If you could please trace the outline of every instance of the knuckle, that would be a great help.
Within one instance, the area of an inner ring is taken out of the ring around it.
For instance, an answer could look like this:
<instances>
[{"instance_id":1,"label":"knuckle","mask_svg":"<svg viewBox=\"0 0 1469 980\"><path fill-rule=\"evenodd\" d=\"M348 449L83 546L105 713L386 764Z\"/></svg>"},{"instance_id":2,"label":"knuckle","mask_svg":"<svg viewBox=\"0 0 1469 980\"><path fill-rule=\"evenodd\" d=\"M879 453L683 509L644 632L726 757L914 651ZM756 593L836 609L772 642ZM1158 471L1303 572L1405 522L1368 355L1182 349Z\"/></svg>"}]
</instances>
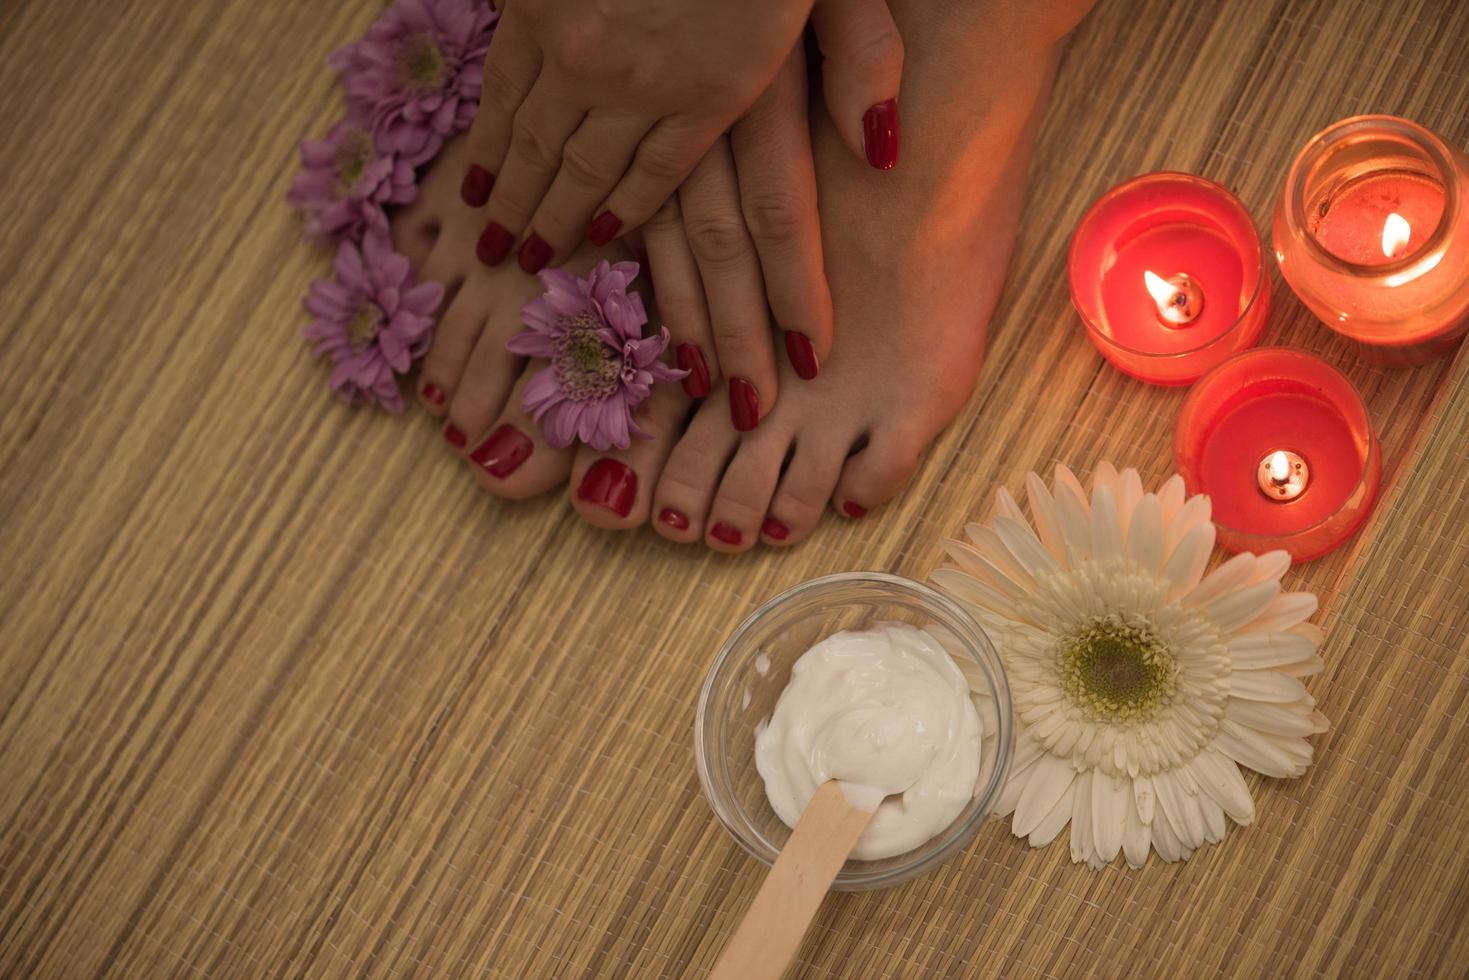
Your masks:
<instances>
[{"instance_id":1,"label":"knuckle","mask_svg":"<svg viewBox=\"0 0 1469 980\"><path fill-rule=\"evenodd\" d=\"M525 93L516 80L507 75L502 66L492 61L487 61L483 70L483 77L480 113L488 109L509 119L523 100Z\"/></svg>"},{"instance_id":2,"label":"knuckle","mask_svg":"<svg viewBox=\"0 0 1469 980\"><path fill-rule=\"evenodd\" d=\"M771 506L771 511L799 524L813 523L823 514L829 498L817 487L798 484L781 488Z\"/></svg>"},{"instance_id":3,"label":"knuckle","mask_svg":"<svg viewBox=\"0 0 1469 980\"><path fill-rule=\"evenodd\" d=\"M683 232L683 216L675 195L663 203L648 220L644 225L645 239L650 233L656 237L675 234L681 236Z\"/></svg>"},{"instance_id":4,"label":"knuckle","mask_svg":"<svg viewBox=\"0 0 1469 980\"><path fill-rule=\"evenodd\" d=\"M587 187L604 187L608 182L608 177L597 155L584 146L570 141L564 148L561 161L561 169L571 181L580 186Z\"/></svg>"},{"instance_id":5,"label":"knuckle","mask_svg":"<svg viewBox=\"0 0 1469 980\"><path fill-rule=\"evenodd\" d=\"M542 171L553 169L559 161L559 156L547 139L534 125L517 117L513 130L512 146L516 154L525 162Z\"/></svg>"},{"instance_id":6,"label":"knuckle","mask_svg":"<svg viewBox=\"0 0 1469 980\"><path fill-rule=\"evenodd\" d=\"M636 167L644 176L662 187L672 188L682 181L687 168L682 157L675 148L659 142L645 142L638 152Z\"/></svg>"},{"instance_id":7,"label":"knuckle","mask_svg":"<svg viewBox=\"0 0 1469 980\"><path fill-rule=\"evenodd\" d=\"M877 74L901 70L904 57L904 47L900 36L894 28L885 30L857 39L850 53L852 68L864 75Z\"/></svg>"},{"instance_id":8,"label":"knuckle","mask_svg":"<svg viewBox=\"0 0 1469 980\"><path fill-rule=\"evenodd\" d=\"M691 249L700 261L716 265L732 264L745 258L750 253L750 244L746 228L737 215L731 212L704 215L687 218L685 223Z\"/></svg>"},{"instance_id":9,"label":"knuckle","mask_svg":"<svg viewBox=\"0 0 1469 980\"><path fill-rule=\"evenodd\" d=\"M742 202L742 211L751 236L758 242L789 242L798 238L807 212L805 204L798 196L782 189L771 188L747 195Z\"/></svg>"}]
</instances>

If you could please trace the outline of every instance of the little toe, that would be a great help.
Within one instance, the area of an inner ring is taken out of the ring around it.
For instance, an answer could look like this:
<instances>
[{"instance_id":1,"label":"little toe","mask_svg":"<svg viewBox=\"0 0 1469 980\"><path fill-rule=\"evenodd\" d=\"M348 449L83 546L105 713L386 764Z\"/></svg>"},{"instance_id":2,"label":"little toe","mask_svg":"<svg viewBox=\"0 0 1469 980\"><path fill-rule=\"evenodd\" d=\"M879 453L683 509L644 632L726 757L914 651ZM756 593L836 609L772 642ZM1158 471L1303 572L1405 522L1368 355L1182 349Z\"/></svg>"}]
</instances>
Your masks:
<instances>
[{"instance_id":1,"label":"little toe","mask_svg":"<svg viewBox=\"0 0 1469 980\"><path fill-rule=\"evenodd\" d=\"M532 361L526 366L500 414L479 437L470 443L467 459L478 483L489 492L504 499L523 499L538 495L565 482L572 468L575 452L573 447L556 448L547 444L542 427L533 421L522 407L522 392L539 371L548 369L544 361Z\"/></svg>"},{"instance_id":2,"label":"little toe","mask_svg":"<svg viewBox=\"0 0 1469 980\"><path fill-rule=\"evenodd\" d=\"M740 437L733 427L721 392L717 391L701 403L686 431L673 448L659 478L653 500L654 528L664 537L683 543L698 541L703 537L706 521L715 493L729 461L736 451Z\"/></svg>"},{"instance_id":3,"label":"little toe","mask_svg":"<svg viewBox=\"0 0 1469 980\"><path fill-rule=\"evenodd\" d=\"M727 467L710 511L704 541L717 552L734 553L749 550L764 533L779 541L784 524L768 521L770 505L786 457L790 449L790 435L768 425L744 436L734 457Z\"/></svg>"},{"instance_id":4,"label":"little toe","mask_svg":"<svg viewBox=\"0 0 1469 980\"><path fill-rule=\"evenodd\" d=\"M893 431L880 431L872 434L867 446L846 461L832 499L833 505L843 516L854 520L864 517L870 510L897 495L911 478L919 463L921 451L930 441L926 438L912 438Z\"/></svg>"},{"instance_id":5,"label":"little toe","mask_svg":"<svg viewBox=\"0 0 1469 980\"><path fill-rule=\"evenodd\" d=\"M511 390L521 376L520 360L505 349L505 341L493 318L480 334L464 365L463 372L448 403L448 410L443 432L446 442L456 451L467 453L472 447L469 439L488 433L491 422L497 418L506 404Z\"/></svg>"},{"instance_id":6,"label":"little toe","mask_svg":"<svg viewBox=\"0 0 1469 980\"><path fill-rule=\"evenodd\" d=\"M771 545L788 546L804 540L817 525L833 495L852 440L803 438L797 441L795 452L771 499L766 518L762 525L762 540Z\"/></svg>"},{"instance_id":7,"label":"little toe","mask_svg":"<svg viewBox=\"0 0 1469 980\"><path fill-rule=\"evenodd\" d=\"M599 451L585 445L577 452L571 474L571 504L581 517L595 526L611 530L627 530L647 522L658 478L678 438L690 403L678 384L659 384L635 413L636 423L651 439L633 438L627 448Z\"/></svg>"}]
</instances>

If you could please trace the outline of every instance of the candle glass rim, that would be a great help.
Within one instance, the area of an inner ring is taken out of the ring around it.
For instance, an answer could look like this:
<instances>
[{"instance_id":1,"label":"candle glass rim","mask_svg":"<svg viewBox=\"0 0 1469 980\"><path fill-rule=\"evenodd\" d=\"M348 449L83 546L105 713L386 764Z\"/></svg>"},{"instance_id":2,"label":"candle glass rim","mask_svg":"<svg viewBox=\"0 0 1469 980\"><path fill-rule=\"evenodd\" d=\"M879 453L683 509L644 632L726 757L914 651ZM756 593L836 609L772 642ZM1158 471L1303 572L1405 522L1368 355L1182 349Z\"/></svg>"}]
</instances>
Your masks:
<instances>
[{"instance_id":1,"label":"candle glass rim","mask_svg":"<svg viewBox=\"0 0 1469 980\"><path fill-rule=\"evenodd\" d=\"M1237 196L1221 184L1198 175L1176 170L1157 170L1136 175L1115 185L1094 199L1083 214L1072 234L1067 256L1068 278L1075 268L1077 250L1082 231L1101 207L1151 178L1168 178L1202 186L1219 193L1237 208L1255 233L1258 264L1255 288L1228 328L1196 346L1176 351L1160 352L1132 347L1103 332L1077 301L1077 288L1070 282L1070 295L1073 308L1090 332L1115 350L1157 363L1196 355L1228 340L1242 328L1263 296L1269 296L1268 263L1262 237L1253 217ZM1243 268L1251 267L1242 261ZM1187 329L1187 324L1178 329Z\"/></svg>"},{"instance_id":2,"label":"candle glass rim","mask_svg":"<svg viewBox=\"0 0 1469 980\"><path fill-rule=\"evenodd\" d=\"M1365 114L1338 120L1314 135L1295 157L1287 174L1285 189L1287 231L1318 261L1330 269L1359 279L1376 280L1398 279L1406 272L1425 263L1436 264L1448 238L1458 206L1458 183L1450 149L1436 133L1406 118L1383 114ZM1363 132L1404 139L1426 156L1436 172L1422 175L1436 177L1444 190L1444 207L1433 231L1418 249L1382 264L1363 264L1344 259L1327 250L1311 230L1307 221L1306 185L1316 166L1342 141Z\"/></svg>"},{"instance_id":3,"label":"candle glass rim","mask_svg":"<svg viewBox=\"0 0 1469 980\"><path fill-rule=\"evenodd\" d=\"M1206 493L1198 479L1197 471L1183 464L1186 454L1179 450L1192 415L1208 391L1210 378L1242 360L1253 357L1286 356L1318 364L1339 379L1351 400L1346 407L1359 417L1367 438L1359 472L1351 492L1334 510L1315 522L1284 534L1272 534L1245 530L1224 523L1210 513L1214 526L1246 545L1236 550L1260 553L1253 544L1269 551L1265 546L1273 544L1279 549L1289 542L1310 539L1336 520L1358 492L1369 483L1373 468L1380 465L1380 445L1364 401L1356 388L1344 373L1324 359L1301 349L1279 345L1254 348L1236 353L1206 373L1189 391L1180 407L1175 423L1173 445L1175 463L1189 493ZM1292 556L1295 561L1309 560L1333 549L1327 548L1301 557ZM1370 513L1370 497L1362 517L1362 523ZM1343 531L1343 540L1357 529L1353 527Z\"/></svg>"}]
</instances>

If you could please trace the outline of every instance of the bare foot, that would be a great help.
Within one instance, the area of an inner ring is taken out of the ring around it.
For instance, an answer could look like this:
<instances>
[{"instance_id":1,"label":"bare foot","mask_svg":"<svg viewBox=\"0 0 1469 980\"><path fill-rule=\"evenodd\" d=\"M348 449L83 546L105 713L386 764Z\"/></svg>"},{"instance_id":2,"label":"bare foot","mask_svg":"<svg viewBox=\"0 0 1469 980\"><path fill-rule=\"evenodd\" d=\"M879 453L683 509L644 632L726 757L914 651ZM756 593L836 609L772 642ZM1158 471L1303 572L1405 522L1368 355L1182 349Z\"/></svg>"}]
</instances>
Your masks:
<instances>
[{"instance_id":1,"label":"bare foot","mask_svg":"<svg viewBox=\"0 0 1469 980\"><path fill-rule=\"evenodd\" d=\"M733 429L722 390L708 396L668 458L652 500L656 528L678 542L702 539L716 551L742 551L760 540L773 545L792 545L808 535L828 504L852 520L897 494L914 472L925 449L967 401L981 366L987 322L1000 293L1021 207L1033 133L1047 98L1060 33L1012 29L992 2L967 4L905 3L894 5L907 52L902 91L904 129L900 162L894 171L879 173L853 160L825 115L816 125L815 142L823 237L836 321L836 348L814 381L781 384L782 397L756 431L741 435Z\"/></svg>"}]
</instances>

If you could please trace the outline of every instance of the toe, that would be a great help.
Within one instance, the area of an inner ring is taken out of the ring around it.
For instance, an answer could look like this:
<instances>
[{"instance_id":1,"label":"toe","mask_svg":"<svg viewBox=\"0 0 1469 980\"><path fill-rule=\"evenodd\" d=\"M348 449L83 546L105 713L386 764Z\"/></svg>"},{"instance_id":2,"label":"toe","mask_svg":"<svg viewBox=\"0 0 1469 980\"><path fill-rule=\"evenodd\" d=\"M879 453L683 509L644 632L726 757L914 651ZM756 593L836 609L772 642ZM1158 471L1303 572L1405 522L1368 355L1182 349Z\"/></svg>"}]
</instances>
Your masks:
<instances>
[{"instance_id":1,"label":"toe","mask_svg":"<svg viewBox=\"0 0 1469 980\"><path fill-rule=\"evenodd\" d=\"M739 444L739 434L734 430L721 391L717 391L701 404L684 434L676 443L659 478L653 500L654 528L666 538L685 543L700 540L703 536L707 518L715 493L727 465Z\"/></svg>"},{"instance_id":2,"label":"toe","mask_svg":"<svg viewBox=\"0 0 1469 980\"><path fill-rule=\"evenodd\" d=\"M517 358L505 350L505 341L499 320L504 311L497 311L480 334L464 364L463 372L448 402L448 411L443 430L444 439L455 450L466 453L473 447L470 440L489 433L491 423L498 417L507 403L510 391L521 376L521 368Z\"/></svg>"},{"instance_id":3,"label":"toe","mask_svg":"<svg viewBox=\"0 0 1469 980\"><path fill-rule=\"evenodd\" d=\"M482 283L470 282L461 287L448 303L435 331L433 342L420 367L419 394L425 409L435 417L444 415L459 386L466 367L485 326L491 303Z\"/></svg>"},{"instance_id":4,"label":"toe","mask_svg":"<svg viewBox=\"0 0 1469 980\"><path fill-rule=\"evenodd\" d=\"M804 437L798 440L795 452L771 500L766 518L762 525L762 541L777 546L788 546L807 538L824 513L840 477L845 459L852 443L851 439Z\"/></svg>"},{"instance_id":5,"label":"toe","mask_svg":"<svg viewBox=\"0 0 1469 980\"><path fill-rule=\"evenodd\" d=\"M789 436L772 425L766 425L743 438L721 481L708 517L704 541L715 550L728 553L741 552L753 546L763 533L778 541L787 525L769 518L770 502L790 447Z\"/></svg>"},{"instance_id":6,"label":"toe","mask_svg":"<svg viewBox=\"0 0 1469 980\"><path fill-rule=\"evenodd\" d=\"M867 446L847 460L832 498L833 505L838 512L851 519L860 519L871 509L891 499L903 488L916 470L922 448L928 443L927 439L910 437L893 431L880 431L872 434Z\"/></svg>"},{"instance_id":7,"label":"toe","mask_svg":"<svg viewBox=\"0 0 1469 980\"><path fill-rule=\"evenodd\" d=\"M471 441L467 461L481 486L494 495L508 499L523 499L540 494L565 482L571 470L575 453L573 447L555 448L546 442L542 428L527 415L521 406L523 389L538 371L545 369L545 362L533 361L524 370L501 413L476 440Z\"/></svg>"},{"instance_id":8,"label":"toe","mask_svg":"<svg viewBox=\"0 0 1469 980\"><path fill-rule=\"evenodd\" d=\"M677 384L659 384L636 414L637 424L651 439L634 439L626 449L597 450L584 446L577 452L571 475L571 504L582 518L595 526L611 530L631 529L647 522L658 478L679 436L689 405L688 398Z\"/></svg>"}]
</instances>

